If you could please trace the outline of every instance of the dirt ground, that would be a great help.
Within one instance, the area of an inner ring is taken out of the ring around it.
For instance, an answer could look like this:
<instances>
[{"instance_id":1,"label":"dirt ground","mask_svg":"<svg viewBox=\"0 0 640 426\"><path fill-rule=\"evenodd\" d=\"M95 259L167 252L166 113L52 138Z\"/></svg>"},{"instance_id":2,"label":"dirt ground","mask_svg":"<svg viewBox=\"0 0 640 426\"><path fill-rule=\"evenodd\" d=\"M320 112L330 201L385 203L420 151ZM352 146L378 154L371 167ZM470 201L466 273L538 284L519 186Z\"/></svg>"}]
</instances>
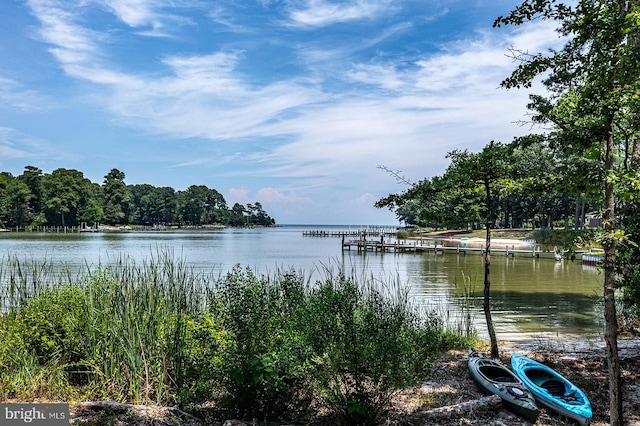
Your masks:
<instances>
[{"instance_id":1,"label":"dirt ground","mask_svg":"<svg viewBox=\"0 0 640 426\"><path fill-rule=\"evenodd\" d=\"M467 371L467 351L450 351L437 359L429 376L425 378L422 384L399 393L390 405L390 416L385 425L392 426L406 425L411 426L434 425L449 426L471 425L494 426L517 425L527 426L532 424L501 407L480 408L434 420L428 413L432 409L477 400L484 396ZM594 414L591 426L603 426L608 424L608 384L604 345L599 341L588 342L575 339L524 340L517 342L501 342L501 361L509 366L512 352L520 352L550 366L585 391L591 401ZM79 404L71 407L72 424L81 425L146 425L161 426L178 425L201 426L205 425L226 426L259 426L257 422L202 420L175 408L139 406L103 402ZM640 339L620 339L619 346L622 367L625 425L640 425ZM571 424L542 409L536 425L560 425ZM317 419L297 424L329 424ZM488 348L478 348L486 352Z\"/></svg>"},{"instance_id":2,"label":"dirt ground","mask_svg":"<svg viewBox=\"0 0 640 426\"><path fill-rule=\"evenodd\" d=\"M479 410L437 421L437 423L423 421L424 412L435 407L450 405L481 398L483 395L468 373L466 365L467 353L460 351L451 351L441 357L438 361L432 375L419 387L403 394L396 403L397 416L395 424L418 425L436 424L445 426L462 425L531 425L531 423L502 408L497 410ZM542 346L534 342L512 345L501 352L501 361L509 367L511 354L516 351L524 354L553 368L585 391L591 402L594 414L591 422L591 426L603 426L609 424L609 410L608 377L605 350L601 344L572 344L569 339L564 339L555 347L551 346L554 342L548 341ZM620 350L623 384L623 405L625 425L640 425L640 339L620 341ZM542 409L536 425L558 425L573 424Z\"/></svg>"}]
</instances>

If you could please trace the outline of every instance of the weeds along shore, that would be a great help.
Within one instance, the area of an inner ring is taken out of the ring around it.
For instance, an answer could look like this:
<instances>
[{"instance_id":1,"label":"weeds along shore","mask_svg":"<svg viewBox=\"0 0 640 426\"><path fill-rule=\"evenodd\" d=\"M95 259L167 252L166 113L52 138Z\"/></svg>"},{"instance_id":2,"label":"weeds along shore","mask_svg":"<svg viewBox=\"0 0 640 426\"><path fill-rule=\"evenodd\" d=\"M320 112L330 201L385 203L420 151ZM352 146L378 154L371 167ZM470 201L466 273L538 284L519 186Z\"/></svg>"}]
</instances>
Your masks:
<instances>
[{"instance_id":1,"label":"weeds along shore","mask_svg":"<svg viewBox=\"0 0 640 426\"><path fill-rule=\"evenodd\" d=\"M336 424L372 423L384 417L386 403L396 391L419 382L436 354L447 349L467 346L474 336L468 335L469 325L448 324L441 314L417 309L400 283L365 277L325 266L313 281L303 273L289 270L261 276L238 265L225 275L214 276L195 271L169 252L159 251L140 264L126 258L73 272L61 265L6 256L0 262L0 366L0 398L4 401L50 400L54 401L111 400L123 402L177 405L186 410L206 404L221 418L272 419L302 418L322 412L334 418Z\"/></svg>"}]
</instances>

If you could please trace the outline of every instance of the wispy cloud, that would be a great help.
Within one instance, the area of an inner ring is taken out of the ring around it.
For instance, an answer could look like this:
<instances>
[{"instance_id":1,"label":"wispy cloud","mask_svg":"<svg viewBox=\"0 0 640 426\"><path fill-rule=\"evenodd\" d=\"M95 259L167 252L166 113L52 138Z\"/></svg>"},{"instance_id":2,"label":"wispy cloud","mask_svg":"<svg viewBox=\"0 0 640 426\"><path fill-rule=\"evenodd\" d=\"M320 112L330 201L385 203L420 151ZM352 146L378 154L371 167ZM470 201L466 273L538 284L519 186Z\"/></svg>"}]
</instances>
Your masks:
<instances>
[{"instance_id":1,"label":"wispy cloud","mask_svg":"<svg viewBox=\"0 0 640 426\"><path fill-rule=\"evenodd\" d=\"M324 0L306 0L302 6L291 9L289 15L292 25L311 28L325 27L333 24L365 19L372 19L378 17L384 13L389 11L393 6L393 2L389 0L355 0L343 2L335 2Z\"/></svg>"},{"instance_id":2,"label":"wispy cloud","mask_svg":"<svg viewBox=\"0 0 640 426\"><path fill-rule=\"evenodd\" d=\"M235 66L240 53L218 53L206 56L176 57L164 59L172 75L156 80L135 79L136 85L120 85L114 81L108 107L125 121L134 126L142 126L149 131L169 134L181 137L203 137L215 140L240 138L259 135L261 126L266 123L280 120L291 110L317 99L315 91L295 81L286 81L260 86L253 85L247 77L236 71Z\"/></svg>"},{"instance_id":3,"label":"wispy cloud","mask_svg":"<svg viewBox=\"0 0 640 426\"><path fill-rule=\"evenodd\" d=\"M49 160L56 160L60 158L60 154L54 149L49 142L32 136L26 135L14 129L7 127L0 127L0 165L2 165L2 160L21 159L29 160L38 159L49 156Z\"/></svg>"},{"instance_id":4,"label":"wispy cloud","mask_svg":"<svg viewBox=\"0 0 640 426\"><path fill-rule=\"evenodd\" d=\"M445 153L459 147L477 150L493 139L507 141L524 131L512 123L523 117L528 93L497 89L500 82L515 66L505 54L510 46L525 46L537 52L558 42L548 23L540 22L512 31L469 31L463 39L402 51L396 55L385 55L384 48L395 37L417 29L418 19L397 19L337 43L335 39L314 38L308 29L320 29L338 23L394 18L401 3L388 0L357 0L349 1L307 0L289 3L286 39L273 34L268 42L258 39L238 41L237 35L252 29L223 5L207 6L210 19L234 33L225 42L203 43L194 49L162 49L140 70L122 65L128 60L135 61L137 57L117 58L109 48L111 33L87 26L85 12L91 0L27 0L33 14L40 22L39 37L50 46L52 55L67 75L86 84L86 97L102 107L112 121L143 133L208 146L209 150L187 150L179 157L166 160L177 168L229 165L226 176L273 179L251 187L231 188L225 196L230 203L260 202L287 204L289 208L310 203L312 191L344 190L343 202L367 203L396 189L394 181L375 168L379 163L403 170L412 180L441 173L446 165ZM173 15L161 1L94 0L108 6L121 31L163 31ZM26 92L11 80L0 80L0 100L18 105L17 94ZM7 155L29 155L19 150L14 134L0 145ZM287 54L271 58L258 50L271 43ZM282 8L283 2L262 0L264 8ZM295 63L274 63L285 57ZM279 72L268 75L269 66Z\"/></svg>"},{"instance_id":5,"label":"wispy cloud","mask_svg":"<svg viewBox=\"0 0 640 426\"><path fill-rule=\"evenodd\" d=\"M136 31L136 34L153 37L171 37L176 25L190 24L191 20L177 14L167 12L168 9L178 9L181 7L191 7L200 4L187 0L167 2L162 0L96 0L101 2L106 9L111 11L121 21L133 28L148 28Z\"/></svg>"},{"instance_id":6,"label":"wispy cloud","mask_svg":"<svg viewBox=\"0 0 640 426\"><path fill-rule=\"evenodd\" d=\"M34 90L23 88L20 83L12 79L4 78L0 76L0 108L6 108L17 109L23 111L41 111L48 108L50 104L49 100L46 97Z\"/></svg>"},{"instance_id":7,"label":"wispy cloud","mask_svg":"<svg viewBox=\"0 0 640 426\"><path fill-rule=\"evenodd\" d=\"M71 0L64 4L55 0L27 0L32 12L41 23L39 34L43 41L52 45L50 51L64 67L97 59L98 50L94 42L101 37L91 30L84 27L76 21L76 12L80 6Z\"/></svg>"},{"instance_id":8,"label":"wispy cloud","mask_svg":"<svg viewBox=\"0 0 640 426\"><path fill-rule=\"evenodd\" d=\"M245 25L238 23L235 17L231 11L224 7L216 3L212 8L207 14L213 22L217 24L230 31L237 33L244 33L253 32L250 28Z\"/></svg>"},{"instance_id":9,"label":"wispy cloud","mask_svg":"<svg viewBox=\"0 0 640 426\"><path fill-rule=\"evenodd\" d=\"M108 0L103 3L115 13L117 17L131 27L137 27L149 25L153 26L158 25L158 20L156 14L153 10L153 4L147 0Z\"/></svg>"}]
</instances>

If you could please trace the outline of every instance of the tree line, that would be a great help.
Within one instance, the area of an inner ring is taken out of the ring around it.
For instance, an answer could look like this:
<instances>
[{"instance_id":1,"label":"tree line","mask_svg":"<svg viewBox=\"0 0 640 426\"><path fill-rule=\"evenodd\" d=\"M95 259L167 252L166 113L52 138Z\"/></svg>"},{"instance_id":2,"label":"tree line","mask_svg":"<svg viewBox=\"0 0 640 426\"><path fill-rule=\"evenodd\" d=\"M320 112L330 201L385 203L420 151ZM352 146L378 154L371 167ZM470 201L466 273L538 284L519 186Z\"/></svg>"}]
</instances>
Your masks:
<instances>
[{"instance_id":1,"label":"tree line","mask_svg":"<svg viewBox=\"0 0 640 426\"><path fill-rule=\"evenodd\" d=\"M22 174L16 177L7 172L0 172L0 220L3 227L48 226L78 226L82 224L131 225L173 225L194 226L209 225L244 226L270 226L275 224L275 220L267 214L259 202L242 205L236 202L230 209L221 193L204 185L193 185L181 192L169 187L158 187L148 184L125 185L125 173L117 169L112 169L105 176L102 184L93 183L78 170L59 168L47 174L35 166L26 166Z\"/></svg>"},{"instance_id":2,"label":"tree line","mask_svg":"<svg viewBox=\"0 0 640 426\"><path fill-rule=\"evenodd\" d=\"M597 177L591 160L574 155L566 155L543 141L530 137L508 146L499 143L491 142L494 149L503 146L499 154L504 168L499 190L493 193L490 201L492 213L490 220L492 228L528 228L535 229L561 227L579 230L593 224L590 220L599 217L602 204L602 199L589 182L594 182ZM470 155L469 151L452 151L447 155L452 164L443 175L424 179L418 182L411 182L399 172L379 166L411 187L406 193L388 195L375 203L378 208L389 208L395 212L398 219L406 224L435 229L479 229L484 227L486 206L484 190L481 185L465 185L472 171L453 166L461 157ZM478 163L477 169L486 166Z\"/></svg>"},{"instance_id":3,"label":"tree line","mask_svg":"<svg viewBox=\"0 0 640 426\"><path fill-rule=\"evenodd\" d=\"M419 219L442 225L485 223L486 233L484 307L491 343L492 356L497 356L497 342L493 333L489 304L490 286L490 229L500 222L504 225L514 224L537 209L538 217L548 216L547 225L552 224L555 216L568 218L568 207L583 205L599 209L603 221L592 242L603 247L603 296L611 425L623 425L621 366L618 351L618 304L623 300L631 303L640 315L640 158L640 4L639 0L580 0L569 2L550 0L526 0L506 15L494 20L494 27L525 25L531 21L546 20L556 24L555 30L565 43L561 49L537 53L511 48L510 53L517 64L513 72L500 83L503 88L528 88L539 81L547 90L546 95L532 94L528 106L532 123L542 125L543 131L518 138L508 144L491 141L478 153L457 150L449 153L451 164L444 174L412 184L404 193L391 195L379 201L377 206L394 208L399 215L413 214ZM537 208L520 211L517 207L529 199ZM542 153L546 161L539 162L534 153ZM544 200L552 201L548 208L543 208ZM622 289L622 299L616 289Z\"/></svg>"}]
</instances>

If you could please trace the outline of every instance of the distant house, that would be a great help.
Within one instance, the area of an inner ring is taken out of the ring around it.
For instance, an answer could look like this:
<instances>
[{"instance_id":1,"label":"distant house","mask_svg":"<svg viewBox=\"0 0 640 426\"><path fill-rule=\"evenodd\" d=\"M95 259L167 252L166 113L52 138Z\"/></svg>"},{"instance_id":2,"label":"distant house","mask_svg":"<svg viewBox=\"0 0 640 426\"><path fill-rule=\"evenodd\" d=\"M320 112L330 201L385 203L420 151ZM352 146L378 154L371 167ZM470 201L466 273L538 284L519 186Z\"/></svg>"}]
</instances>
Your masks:
<instances>
[{"instance_id":1,"label":"distant house","mask_svg":"<svg viewBox=\"0 0 640 426\"><path fill-rule=\"evenodd\" d=\"M603 219L601 215L598 213L589 213L585 215L587 220L588 220L588 224L587 227L592 228L598 228L602 226Z\"/></svg>"}]
</instances>

